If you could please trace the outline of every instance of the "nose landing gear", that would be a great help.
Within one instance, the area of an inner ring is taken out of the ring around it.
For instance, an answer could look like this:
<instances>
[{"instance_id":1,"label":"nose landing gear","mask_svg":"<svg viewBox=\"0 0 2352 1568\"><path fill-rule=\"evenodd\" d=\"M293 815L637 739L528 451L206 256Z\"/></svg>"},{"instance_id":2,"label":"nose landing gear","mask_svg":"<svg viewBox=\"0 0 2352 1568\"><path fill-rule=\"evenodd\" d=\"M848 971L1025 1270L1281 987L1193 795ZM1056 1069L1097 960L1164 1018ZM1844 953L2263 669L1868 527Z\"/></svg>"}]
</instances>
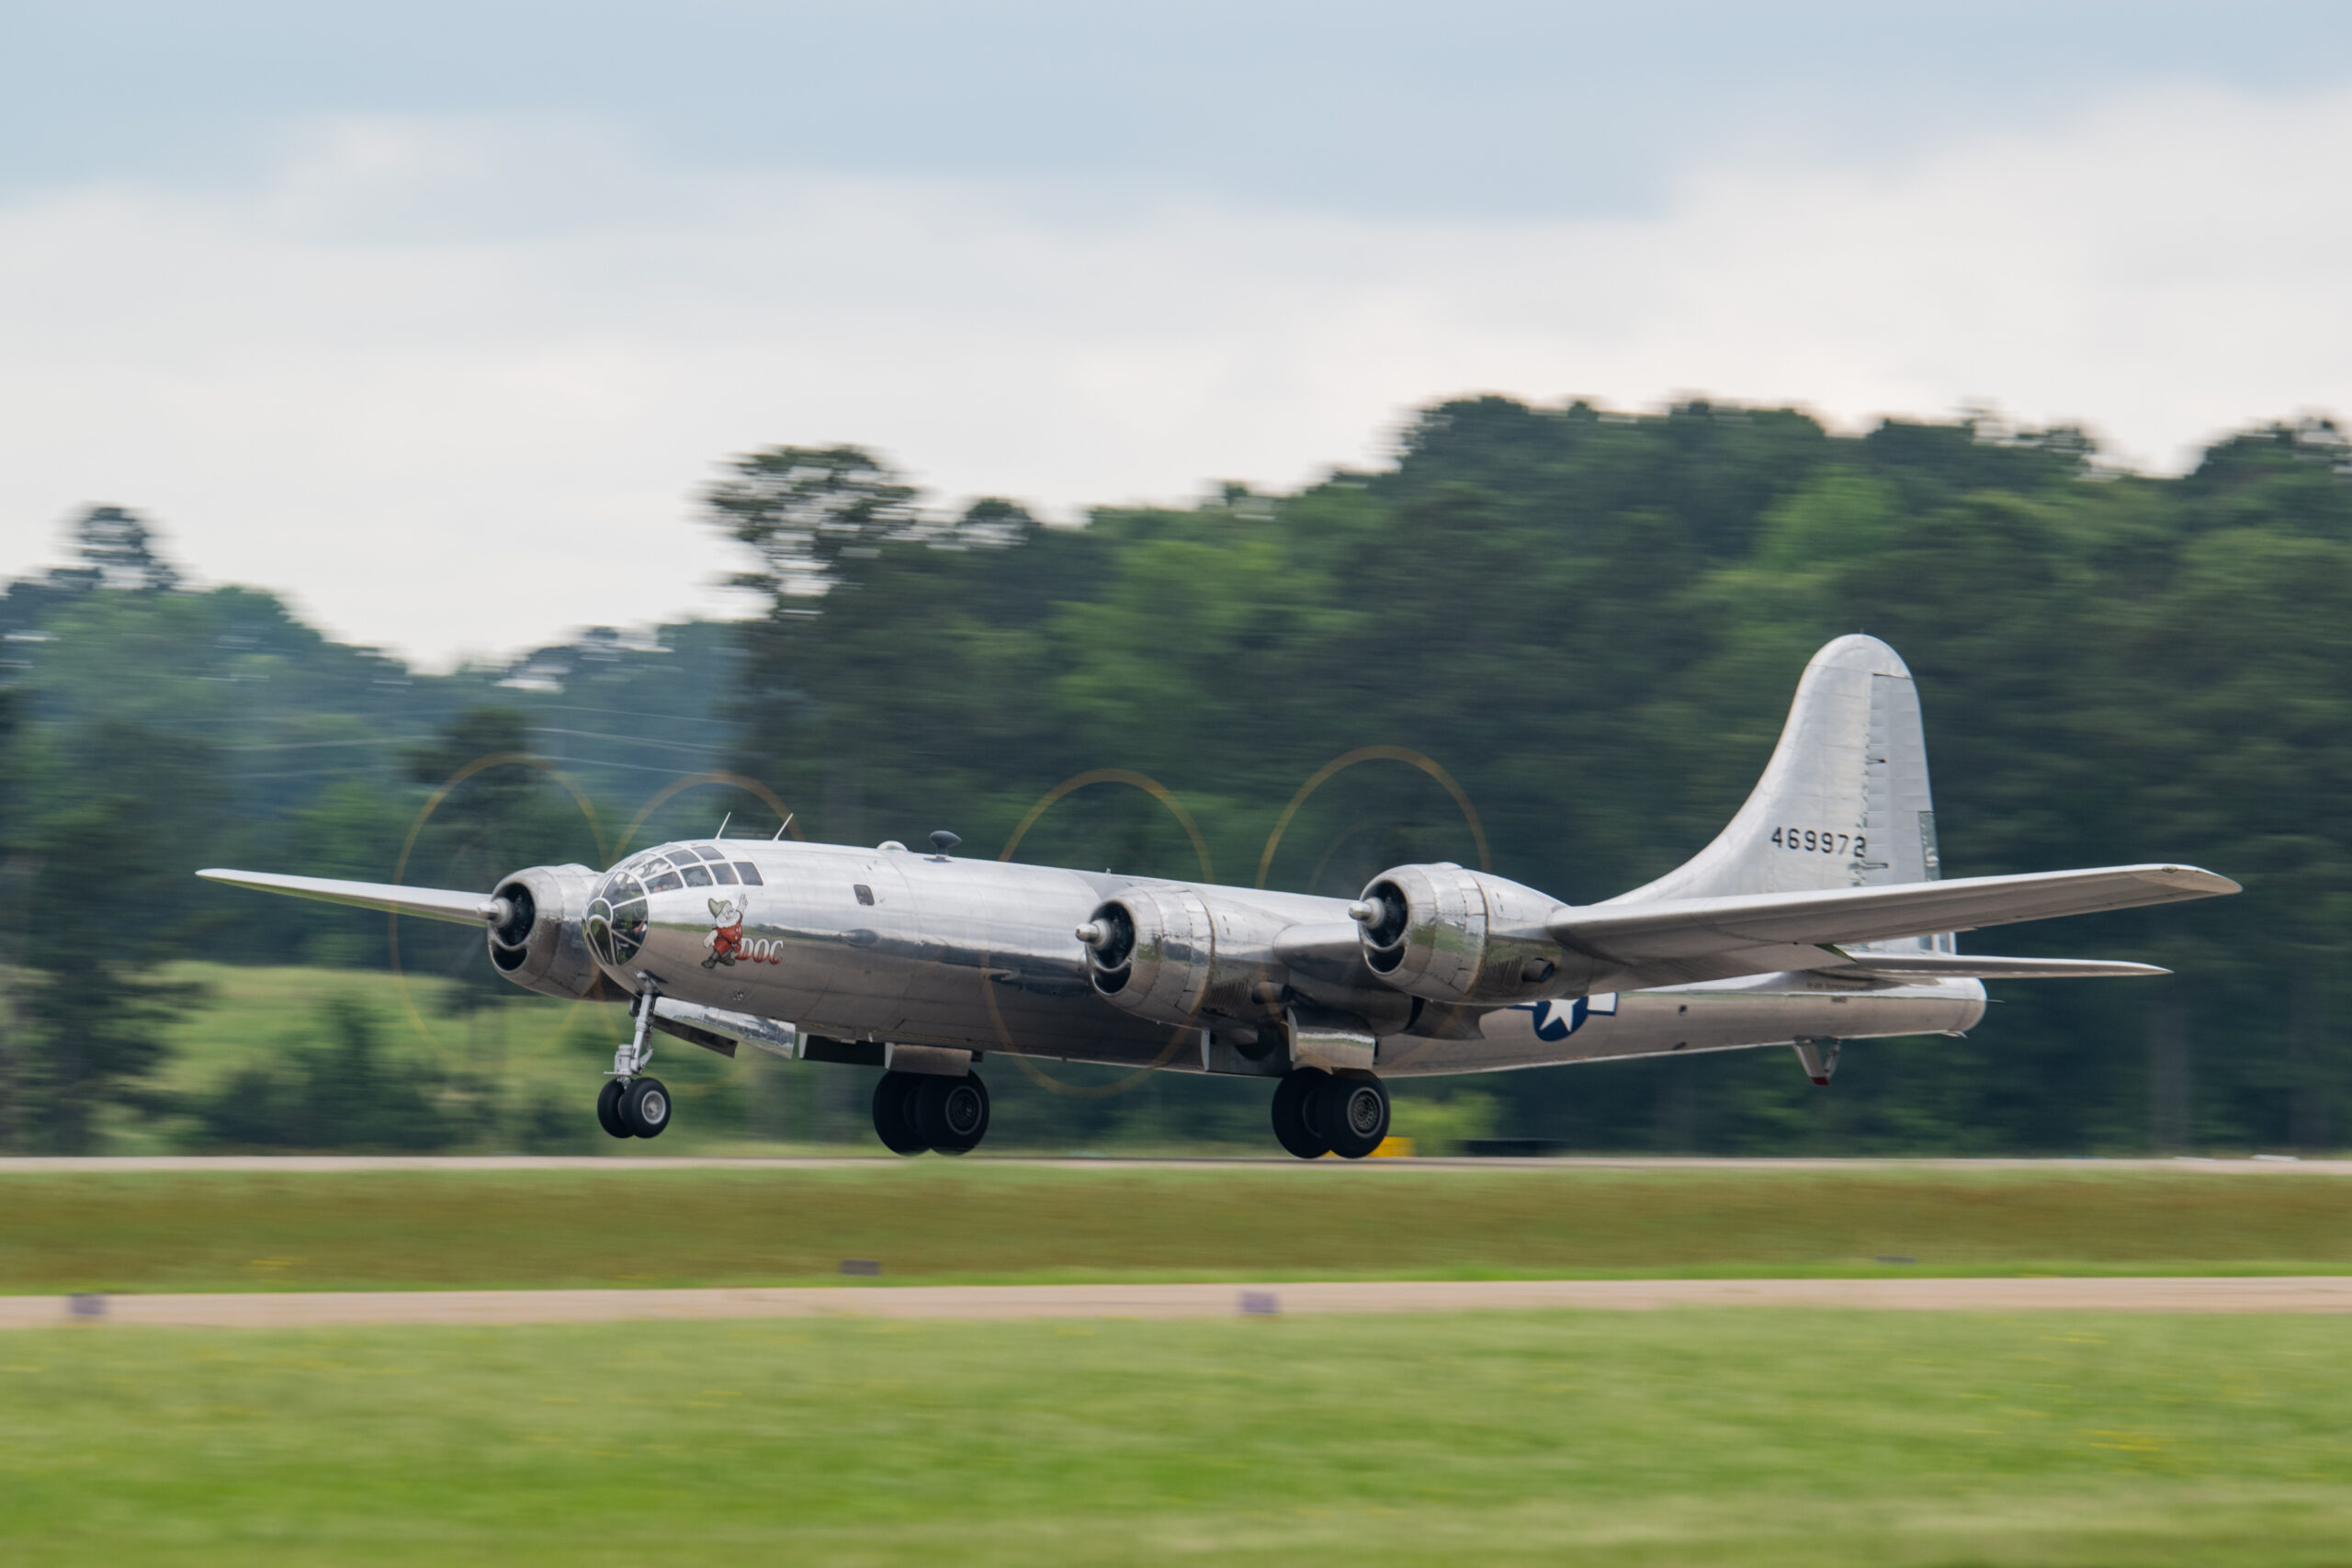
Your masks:
<instances>
[{"instance_id":1,"label":"nose landing gear","mask_svg":"<svg viewBox=\"0 0 2352 1568\"><path fill-rule=\"evenodd\" d=\"M649 1037L653 990L650 985L636 1003L636 1026L632 1040L616 1048L613 1068L596 1100L598 1124L610 1135L618 1138L652 1138L668 1128L673 1104L662 1082L642 1073L652 1054Z\"/></svg>"},{"instance_id":2,"label":"nose landing gear","mask_svg":"<svg viewBox=\"0 0 2352 1568\"><path fill-rule=\"evenodd\" d=\"M1272 1112L1274 1133L1284 1150L1298 1157L1311 1159L1331 1152L1356 1160L1371 1154L1386 1136L1390 1121L1390 1102L1385 1086L1371 1073L1355 1069L1332 1073L1303 1066L1285 1076L1274 1093Z\"/></svg>"},{"instance_id":3,"label":"nose landing gear","mask_svg":"<svg viewBox=\"0 0 2352 1568\"><path fill-rule=\"evenodd\" d=\"M879 1140L895 1155L914 1156L929 1150L950 1156L968 1153L985 1138L989 1120L989 1099L984 1083L976 1071L958 1077L889 1071L877 1082L872 1104L873 1122Z\"/></svg>"},{"instance_id":4,"label":"nose landing gear","mask_svg":"<svg viewBox=\"0 0 2352 1568\"><path fill-rule=\"evenodd\" d=\"M627 1079L608 1078L598 1096L596 1106L597 1121L605 1132L616 1138L650 1138L660 1135L671 1122L673 1106L665 1086L658 1079L644 1075Z\"/></svg>"}]
</instances>

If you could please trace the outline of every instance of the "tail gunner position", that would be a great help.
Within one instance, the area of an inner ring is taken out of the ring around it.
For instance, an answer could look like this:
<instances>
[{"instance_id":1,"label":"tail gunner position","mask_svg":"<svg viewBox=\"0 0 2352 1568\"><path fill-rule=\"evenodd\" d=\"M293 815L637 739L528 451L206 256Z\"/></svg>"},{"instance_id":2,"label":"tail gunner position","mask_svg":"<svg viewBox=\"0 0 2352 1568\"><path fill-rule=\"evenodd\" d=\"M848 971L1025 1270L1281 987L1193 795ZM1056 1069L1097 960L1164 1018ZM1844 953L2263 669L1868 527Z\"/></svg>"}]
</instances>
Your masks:
<instances>
[{"instance_id":1,"label":"tail gunner position","mask_svg":"<svg viewBox=\"0 0 2352 1568\"><path fill-rule=\"evenodd\" d=\"M728 1055L744 1044L797 1060L881 1066L873 1124L893 1152L964 1154L986 1136L989 1098L975 1066L986 1052L1270 1080L1274 1136L1296 1156L1369 1155L1389 1128L1388 1079L1781 1043L1816 1084L1827 1084L1847 1039L1967 1032L1984 1013L1984 979L2163 974L2145 964L1962 954L1953 934L1976 928L2231 894L2238 885L2208 871L2167 863L1942 881L1917 698L1908 670L1885 643L1857 635L1831 642L1810 661L1763 779L1726 829L1685 865L1642 887L1586 906L1451 863L1401 865L1375 876L1354 901L956 857L954 834L932 834L932 852L733 840L669 842L599 873L575 863L516 871L488 895L222 870L198 874L240 886L486 927L492 963L514 983L544 995L628 1003L633 1022L597 1100L598 1119L614 1136L657 1136L670 1122L671 1097L647 1069L655 1031Z\"/></svg>"}]
</instances>

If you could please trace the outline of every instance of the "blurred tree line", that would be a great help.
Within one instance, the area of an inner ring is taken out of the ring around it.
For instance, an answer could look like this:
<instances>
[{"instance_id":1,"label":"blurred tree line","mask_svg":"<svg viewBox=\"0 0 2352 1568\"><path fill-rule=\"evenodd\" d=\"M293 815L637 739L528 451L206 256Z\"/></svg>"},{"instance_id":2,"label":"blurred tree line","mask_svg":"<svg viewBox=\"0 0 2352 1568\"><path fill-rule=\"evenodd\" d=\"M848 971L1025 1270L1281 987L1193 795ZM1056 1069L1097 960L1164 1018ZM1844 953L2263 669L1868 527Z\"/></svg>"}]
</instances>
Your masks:
<instances>
[{"instance_id":1,"label":"blurred tree line","mask_svg":"<svg viewBox=\"0 0 2352 1568\"><path fill-rule=\"evenodd\" d=\"M1832 1090L1814 1092L1781 1051L1538 1071L1493 1084L1505 1132L1602 1149L2029 1151L2327 1145L2342 1136L2346 1078L2331 992L2352 906L2352 447L2323 421L2250 432L2219 443L2187 477L2161 480L2103 468L2079 431L2007 429L1984 417L1834 435L1803 412L1690 404L1642 417L1487 398L1431 407L1410 424L1393 464L1277 497L1234 486L1192 508L1100 508L1084 527L1045 527L999 502L949 520L921 511L902 479L865 451L781 448L743 457L710 493L710 515L752 551L769 612L748 629L741 766L781 787L819 837L857 840L949 825L988 853L1057 782L1094 767L1140 770L1178 793L1199 820L1224 880L1254 881L1277 813L1316 770L1358 747L1410 748L1443 764L1475 804L1496 871L1579 902L1608 897L1678 864L1726 821L1761 771L1805 659L1831 637L1862 629L1895 645L1919 677L1948 875L2185 858L2240 877L2248 893L2214 906L1986 933L1979 950L2133 955L2177 968L2173 980L2005 985L1975 1037L1859 1046ZM1396 860L1476 857L1476 842L1442 787L1414 767L1381 761L1334 776L1295 817L1269 866L1272 885L1345 895ZM1021 856L1198 875L1189 841L1142 794L1104 785L1059 801L1021 845Z\"/></svg>"},{"instance_id":2,"label":"blurred tree line","mask_svg":"<svg viewBox=\"0 0 2352 1568\"><path fill-rule=\"evenodd\" d=\"M294 865L317 874L482 887L514 864L575 860L600 865L640 804L660 788L725 762L734 730L718 710L739 662L732 626L693 622L635 637L603 628L503 663L427 675L373 649L340 645L300 623L275 595L235 586L193 591L142 518L117 507L93 507L73 525L71 564L6 584L0 600L0 1148L74 1150L90 1147L105 1113L181 1117L224 1129L234 1122L156 1091L163 1023L199 998L162 972L175 959L380 968L394 961L384 918L321 905L255 897L196 879L203 865ZM489 1006L514 993L482 961L479 936L412 920L400 927L400 960L408 972L457 980L460 1002ZM368 1122L288 1113L300 1127L345 1129L320 1141L382 1144ZM354 1041L348 1019L324 1010L322 1036ZM707 803L686 796L666 817ZM433 1134L430 1118L404 1138Z\"/></svg>"},{"instance_id":3,"label":"blurred tree line","mask_svg":"<svg viewBox=\"0 0 2352 1568\"><path fill-rule=\"evenodd\" d=\"M1427 1087L1461 1125L1612 1150L2024 1152L2332 1145L2346 1127L2333 971L2352 912L2346 773L2352 761L2352 446L2317 420L2231 436L2176 479L2114 470L2075 430L2014 430L1984 417L1833 434L1803 412L1691 403L1647 416L1487 398L1424 410L1387 465L1273 496L1228 484L1193 506L1098 508L1081 525L1046 525L1001 500L940 514L878 456L857 448L776 448L735 459L707 496L707 517L739 541L756 619L589 637L502 665L430 676L311 632L266 593L188 590L133 515L99 508L80 525L76 561L0 595L6 794L0 949L17 1014L0 1058L0 1133L19 1146L78 1146L98 1102L141 1113L158 1011L187 1003L143 967L169 955L361 966L388 961L380 919L213 890L186 874L220 862L469 886L535 859L608 860L657 789L729 765L775 789L811 837L865 842L949 827L993 855L1060 784L1093 769L1128 769L1163 783L1198 821L1217 879L1346 894L1398 860L1491 858L1493 870L1582 902L1668 869L1708 840L1753 784L1809 653L1844 631L1884 637L1919 676L1948 875L2156 859L2195 860L2245 882L2243 898L1964 938L1980 949L2146 958L2179 971L2167 981L2007 984L1974 1037L1859 1045L1829 1091L1814 1091L1781 1051L1560 1069ZM1061 795L1027 826L1020 858L1199 876L1192 839L1145 793L1107 782ZM1128 1124L1176 1138L1261 1118L1253 1086L1178 1081L1113 1100L1039 1096L1019 1117L1037 1136L1083 1142ZM707 830L722 808L774 828L763 804L682 793L630 839ZM477 943L406 926L402 950L494 997ZM1384 752L1331 774L1269 836L1310 777L1363 747ZM1441 780L1406 755L1440 765L1476 808L1475 831Z\"/></svg>"}]
</instances>

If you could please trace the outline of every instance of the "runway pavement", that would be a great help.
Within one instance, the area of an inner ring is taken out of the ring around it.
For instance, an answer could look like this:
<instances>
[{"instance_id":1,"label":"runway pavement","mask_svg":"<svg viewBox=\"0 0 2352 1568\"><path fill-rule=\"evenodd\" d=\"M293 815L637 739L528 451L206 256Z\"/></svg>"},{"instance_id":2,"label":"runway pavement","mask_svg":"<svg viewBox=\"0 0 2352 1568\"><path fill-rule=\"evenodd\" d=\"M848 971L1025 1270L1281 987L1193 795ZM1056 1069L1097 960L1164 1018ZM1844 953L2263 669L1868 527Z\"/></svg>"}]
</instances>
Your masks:
<instances>
[{"instance_id":1,"label":"runway pavement","mask_svg":"<svg viewBox=\"0 0 2352 1568\"><path fill-rule=\"evenodd\" d=\"M1760 1158L1570 1156L1300 1161L1287 1157L1137 1158L1098 1156L1034 1157L968 1156L964 1164L1082 1169L1240 1168L1298 1170L1618 1170L1679 1169L1847 1171L2184 1171L2278 1175L2352 1175L2352 1158L2298 1159L2287 1156L2132 1158ZM874 1156L650 1156L634 1153L605 1156L202 1156L0 1157L0 1179L11 1174L125 1173L602 1170L641 1169L807 1169L892 1168L905 1163L878 1150Z\"/></svg>"},{"instance_id":2,"label":"runway pavement","mask_svg":"<svg viewBox=\"0 0 2352 1568\"><path fill-rule=\"evenodd\" d=\"M835 1317L888 1319L1142 1318L1484 1310L1638 1310L1737 1306L1979 1312L2352 1313L2352 1276L2257 1277L1385 1281L1276 1283L309 1292L0 1297L0 1328L116 1325L231 1328L316 1328L386 1325L495 1325L631 1321Z\"/></svg>"}]
</instances>

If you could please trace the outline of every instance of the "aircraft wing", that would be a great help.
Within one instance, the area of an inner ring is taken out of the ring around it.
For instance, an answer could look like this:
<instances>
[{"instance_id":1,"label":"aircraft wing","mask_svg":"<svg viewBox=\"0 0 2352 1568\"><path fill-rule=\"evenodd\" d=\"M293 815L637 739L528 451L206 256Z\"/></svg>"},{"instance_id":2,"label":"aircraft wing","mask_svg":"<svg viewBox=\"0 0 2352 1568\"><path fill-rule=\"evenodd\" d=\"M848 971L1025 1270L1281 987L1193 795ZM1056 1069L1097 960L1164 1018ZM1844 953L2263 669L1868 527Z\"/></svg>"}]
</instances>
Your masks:
<instances>
[{"instance_id":1,"label":"aircraft wing","mask_svg":"<svg viewBox=\"0 0 2352 1568\"><path fill-rule=\"evenodd\" d=\"M1997 979L2148 976L2171 973L2163 967L2132 962L2064 958L2007 957L1969 953L1858 952L1840 953L1835 961L1815 965L1811 972L1850 978L1925 979L1965 978Z\"/></svg>"},{"instance_id":2,"label":"aircraft wing","mask_svg":"<svg viewBox=\"0 0 2352 1568\"><path fill-rule=\"evenodd\" d=\"M220 883L349 906L387 910L433 919L473 925L487 923L503 918L503 901L486 894L213 868L198 871L198 876Z\"/></svg>"},{"instance_id":3,"label":"aircraft wing","mask_svg":"<svg viewBox=\"0 0 2352 1568\"><path fill-rule=\"evenodd\" d=\"M1362 929L1351 919L1326 924L1299 924L1283 929L1273 940L1274 955L1294 972L1340 984L1362 984L1365 978L1363 953Z\"/></svg>"},{"instance_id":4,"label":"aircraft wing","mask_svg":"<svg viewBox=\"0 0 2352 1568\"><path fill-rule=\"evenodd\" d=\"M1698 959L1758 948L1837 947L2225 895L2241 891L2237 883L2198 867L2159 863L2049 873L1575 908L1561 910L1547 922L1548 933L1565 945L1628 966Z\"/></svg>"}]
</instances>

